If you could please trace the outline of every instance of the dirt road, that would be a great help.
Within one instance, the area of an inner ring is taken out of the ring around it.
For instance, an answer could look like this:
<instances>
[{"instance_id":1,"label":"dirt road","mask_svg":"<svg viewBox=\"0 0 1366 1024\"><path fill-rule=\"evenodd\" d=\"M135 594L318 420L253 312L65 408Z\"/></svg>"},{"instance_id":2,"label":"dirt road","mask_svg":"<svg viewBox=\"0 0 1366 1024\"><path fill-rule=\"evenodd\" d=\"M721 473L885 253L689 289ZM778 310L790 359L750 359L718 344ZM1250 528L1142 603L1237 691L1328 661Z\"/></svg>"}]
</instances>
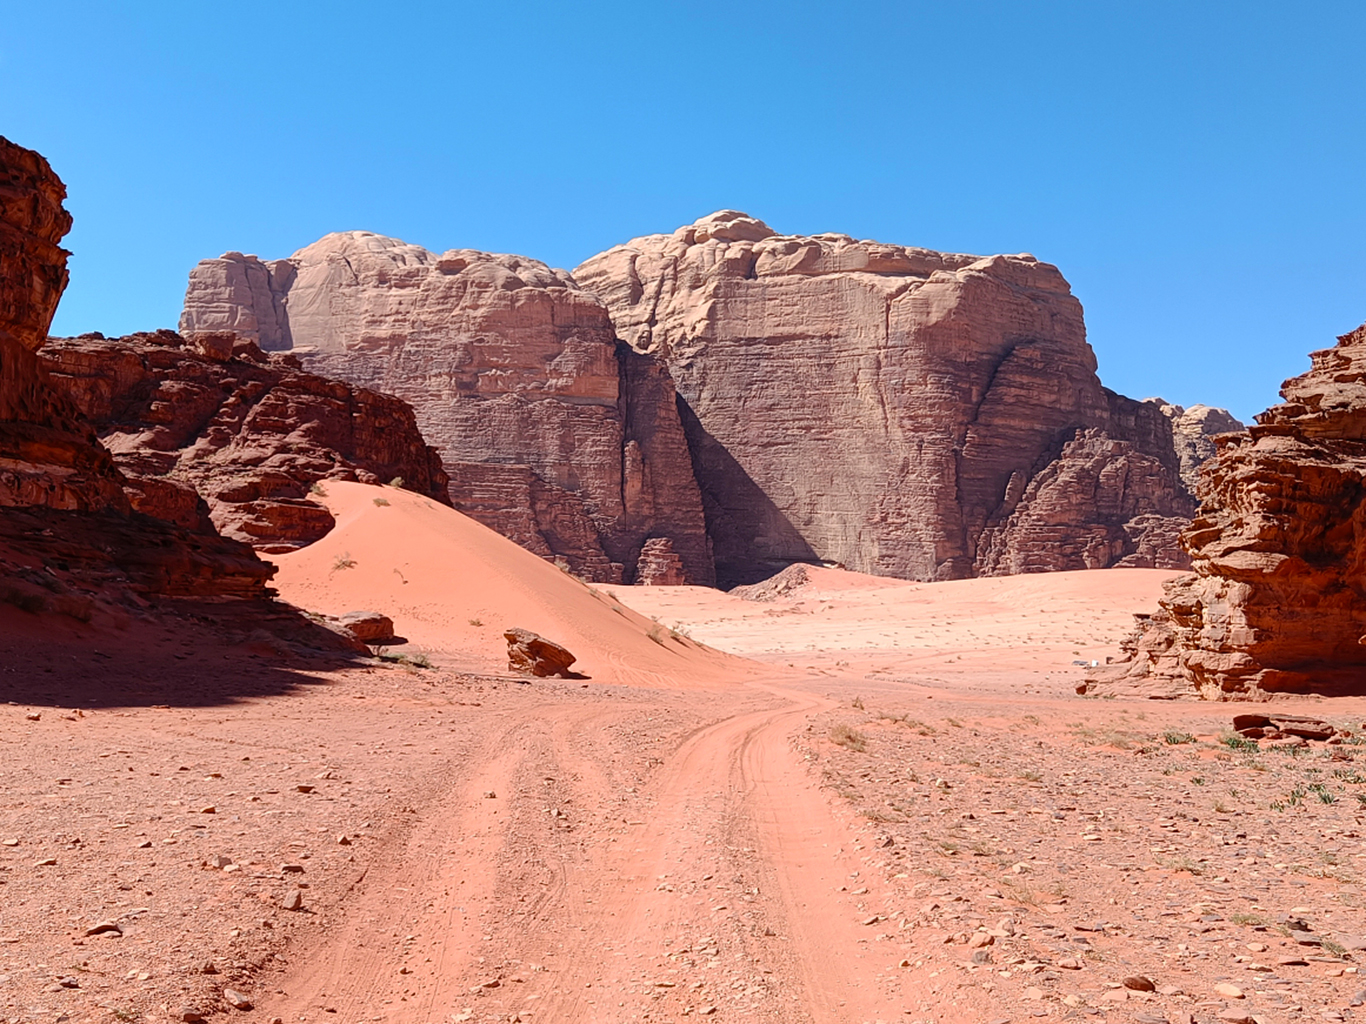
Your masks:
<instances>
[{"instance_id":1,"label":"dirt road","mask_svg":"<svg viewBox=\"0 0 1366 1024\"><path fill-rule=\"evenodd\" d=\"M897 985L883 982L896 957L873 944L865 866L854 844L859 826L821 789L794 742L812 714L835 704L772 682L711 699L710 722L645 736L635 723L681 721L696 698L662 691L625 708L547 704L488 733L468 772L431 800L405 847L371 870L349 904L345 926L321 938L317 948L293 950L301 969L279 980L283 994L263 1007L288 1021L336 1012L338 1020L664 1020L713 1014L780 1021L864 1021L902 1013Z\"/></svg>"}]
</instances>

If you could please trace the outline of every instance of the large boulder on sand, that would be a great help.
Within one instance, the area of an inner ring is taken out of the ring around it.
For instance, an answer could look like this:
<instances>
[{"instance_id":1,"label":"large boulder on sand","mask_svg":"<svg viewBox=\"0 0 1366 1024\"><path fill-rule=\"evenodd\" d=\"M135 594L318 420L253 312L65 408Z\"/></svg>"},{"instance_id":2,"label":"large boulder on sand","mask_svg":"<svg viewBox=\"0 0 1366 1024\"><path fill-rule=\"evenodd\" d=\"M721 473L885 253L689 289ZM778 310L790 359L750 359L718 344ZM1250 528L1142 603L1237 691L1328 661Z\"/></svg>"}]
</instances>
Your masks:
<instances>
[{"instance_id":1,"label":"large boulder on sand","mask_svg":"<svg viewBox=\"0 0 1366 1024\"><path fill-rule=\"evenodd\" d=\"M504 636L508 644L509 669L541 677L557 675L567 678L572 677L569 668L577 659L567 649L528 630L514 627L505 631Z\"/></svg>"}]
</instances>

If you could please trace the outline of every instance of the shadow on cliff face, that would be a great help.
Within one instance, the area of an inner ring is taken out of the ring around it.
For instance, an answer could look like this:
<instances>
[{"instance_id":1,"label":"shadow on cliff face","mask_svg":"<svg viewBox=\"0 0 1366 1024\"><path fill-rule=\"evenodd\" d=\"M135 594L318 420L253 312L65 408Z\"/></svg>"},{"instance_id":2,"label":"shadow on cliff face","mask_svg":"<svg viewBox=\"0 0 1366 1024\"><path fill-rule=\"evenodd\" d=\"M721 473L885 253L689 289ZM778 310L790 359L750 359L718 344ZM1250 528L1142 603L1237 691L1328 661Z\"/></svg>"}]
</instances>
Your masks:
<instances>
[{"instance_id":1,"label":"shadow on cliff face","mask_svg":"<svg viewBox=\"0 0 1366 1024\"><path fill-rule=\"evenodd\" d=\"M718 587L724 589L760 582L793 563L819 563L821 559L778 506L767 495L718 439L707 431L681 394L676 402L701 493L708 536L712 541Z\"/></svg>"}]
</instances>

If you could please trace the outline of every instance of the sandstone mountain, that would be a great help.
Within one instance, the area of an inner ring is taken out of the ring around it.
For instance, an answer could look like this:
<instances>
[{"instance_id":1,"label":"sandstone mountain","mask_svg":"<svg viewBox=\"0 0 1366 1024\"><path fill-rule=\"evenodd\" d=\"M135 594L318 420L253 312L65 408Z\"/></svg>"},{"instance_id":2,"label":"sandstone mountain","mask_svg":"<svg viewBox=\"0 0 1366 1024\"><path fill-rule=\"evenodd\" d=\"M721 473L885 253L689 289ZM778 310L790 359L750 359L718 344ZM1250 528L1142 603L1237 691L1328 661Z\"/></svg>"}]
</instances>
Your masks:
<instances>
[{"instance_id":1,"label":"sandstone mountain","mask_svg":"<svg viewBox=\"0 0 1366 1024\"><path fill-rule=\"evenodd\" d=\"M33 611L53 609L88 618L94 593L112 589L134 603L153 596L261 598L273 570L257 558L250 548L208 532L187 529L131 511L123 476L74 405L51 387L38 355L67 279L67 252L58 245L72 224L62 205L66 190L43 157L0 137L0 600Z\"/></svg>"},{"instance_id":2,"label":"sandstone mountain","mask_svg":"<svg viewBox=\"0 0 1366 1024\"><path fill-rule=\"evenodd\" d=\"M1156 614L1139 616L1139 629L1126 643L1123 661L1091 671L1084 692L1134 691L1162 696L1198 695L1209 699L1262 698L1276 692L1366 693L1366 599L1361 582L1366 545L1366 327L1340 337L1336 347L1312 353L1312 369L1282 385L1284 402L1261 414L1249 429L1217 438L1218 454L1201 469L1201 510L1183 536L1195 573L1170 582Z\"/></svg>"},{"instance_id":3,"label":"sandstone mountain","mask_svg":"<svg viewBox=\"0 0 1366 1024\"><path fill-rule=\"evenodd\" d=\"M267 351L291 351L309 371L390 393L413 404L423 436L441 452L455 507L584 577L599 581L671 580L710 584L714 577L701 503L669 375L661 362L618 343L606 308L564 273L523 257L459 250L439 254L367 231L331 234L284 260L264 261L237 252L201 262L191 273L180 328L192 345L200 335L228 332Z\"/></svg>"},{"instance_id":4,"label":"sandstone mountain","mask_svg":"<svg viewBox=\"0 0 1366 1024\"><path fill-rule=\"evenodd\" d=\"M721 211L671 233L637 238L590 259L574 271L574 280L606 301L618 335L636 351L665 361L676 385L721 582L749 583L793 562L821 560L876 574L924 579L1119 565L1186 566L1173 536L1194 510L1167 419L1157 406L1126 399L1100 386L1079 303L1056 268L1027 255L978 257L858 240L844 235L784 236L744 213Z\"/></svg>"},{"instance_id":5,"label":"sandstone mountain","mask_svg":"<svg viewBox=\"0 0 1366 1024\"><path fill-rule=\"evenodd\" d=\"M194 347L172 331L162 331L111 339L96 335L51 339L39 355L53 386L74 404L96 429L126 479L125 490L135 509L194 530L207 515L221 533L269 552L284 552L314 541L331 529L334 519L323 504L309 500L309 486L331 479L385 484L400 478L403 486L449 504L447 480L436 452L422 441L411 408L396 398L303 372L297 359L286 353L264 354L256 345L228 334L200 334Z\"/></svg>"}]
</instances>

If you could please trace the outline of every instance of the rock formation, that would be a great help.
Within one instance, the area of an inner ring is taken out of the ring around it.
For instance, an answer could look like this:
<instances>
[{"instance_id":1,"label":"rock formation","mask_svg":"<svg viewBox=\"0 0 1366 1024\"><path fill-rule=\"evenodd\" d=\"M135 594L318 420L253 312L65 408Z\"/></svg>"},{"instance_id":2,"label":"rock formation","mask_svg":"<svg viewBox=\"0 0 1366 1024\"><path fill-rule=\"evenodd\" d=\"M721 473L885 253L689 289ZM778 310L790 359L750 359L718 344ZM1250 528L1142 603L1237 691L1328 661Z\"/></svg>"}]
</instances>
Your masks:
<instances>
[{"instance_id":1,"label":"rock formation","mask_svg":"<svg viewBox=\"0 0 1366 1024\"><path fill-rule=\"evenodd\" d=\"M1169 403L1159 398L1145 400L1145 404L1155 404L1171 422L1174 446L1180 463L1181 478L1190 494L1197 493L1200 467L1216 454L1214 438L1218 434L1245 430L1245 425L1223 409L1198 404L1187 408Z\"/></svg>"},{"instance_id":2,"label":"rock formation","mask_svg":"<svg viewBox=\"0 0 1366 1024\"><path fill-rule=\"evenodd\" d=\"M400 478L404 487L449 503L439 455L422 441L411 408L396 398L303 372L292 354L264 354L256 345L228 334L199 334L193 346L172 331L160 331L113 339L96 335L50 340L40 357L55 388L69 399L95 428L124 474L127 495L137 510L195 530L207 515L223 534L269 552L288 551L317 539L333 526L333 518L323 504L309 500L309 488L332 478L384 484Z\"/></svg>"},{"instance_id":3,"label":"rock formation","mask_svg":"<svg viewBox=\"0 0 1366 1024\"><path fill-rule=\"evenodd\" d=\"M1173 521L1187 518L1194 505L1182 484L1170 426L1158 408L1117 396L1100 385L1078 302L1058 270L1027 255L977 257L857 240L844 235L782 236L748 215L725 210L669 234L639 238L592 258L574 271L574 280L606 301L619 336L636 351L665 361L675 383L721 582L751 583L792 562L834 561L861 572L920 579L1124 564L1185 564L1171 540Z\"/></svg>"},{"instance_id":4,"label":"rock formation","mask_svg":"<svg viewBox=\"0 0 1366 1024\"><path fill-rule=\"evenodd\" d=\"M111 457L94 442L94 434L80 419L75 409L47 388L35 354L43 343L67 279L67 252L58 244L71 227L71 218L62 206L66 190L43 157L0 137L0 506L32 506L89 511L128 509Z\"/></svg>"},{"instance_id":5,"label":"rock formation","mask_svg":"<svg viewBox=\"0 0 1366 1024\"><path fill-rule=\"evenodd\" d=\"M538 677L557 675L566 678L571 678L570 666L578 659L565 648L528 630L514 627L505 631L504 636L508 646L509 670L528 673Z\"/></svg>"},{"instance_id":6,"label":"rock formation","mask_svg":"<svg viewBox=\"0 0 1366 1024\"><path fill-rule=\"evenodd\" d=\"M1277 692L1366 693L1366 586L1362 585L1366 556L1366 325L1340 338L1337 347L1313 353L1311 371L1282 385L1283 402L1258 416L1256 426L1216 439L1217 455L1201 469L1201 509L1183 536L1195 573L1168 583L1156 614L1138 616L1139 628L1125 643L1122 661L1090 671L1081 692L1130 691L1158 696L1197 695L1208 699L1261 698Z\"/></svg>"},{"instance_id":7,"label":"rock formation","mask_svg":"<svg viewBox=\"0 0 1366 1024\"><path fill-rule=\"evenodd\" d=\"M0 137L0 598L32 611L55 610L84 617L95 593L112 589L135 603L148 596L260 598L273 571L248 548L210 532L196 532L133 512L124 491L126 480L71 402L52 388L38 356L67 278L66 253L58 244L72 223L62 204L66 189L42 157Z\"/></svg>"},{"instance_id":8,"label":"rock formation","mask_svg":"<svg viewBox=\"0 0 1366 1024\"><path fill-rule=\"evenodd\" d=\"M191 273L180 330L188 339L227 331L268 351L290 350L311 371L397 395L413 404L423 435L442 452L454 506L543 556L561 561L577 574L599 581L634 581L647 540L668 539L689 582L710 583L714 577L700 500L668 373L659 362L618 344L605 307L565 274L531 259L461 249L438 254L370 232L331 234L286 259L267 262L235 252L199 264Z\"/></svg>"}]
</instances>

